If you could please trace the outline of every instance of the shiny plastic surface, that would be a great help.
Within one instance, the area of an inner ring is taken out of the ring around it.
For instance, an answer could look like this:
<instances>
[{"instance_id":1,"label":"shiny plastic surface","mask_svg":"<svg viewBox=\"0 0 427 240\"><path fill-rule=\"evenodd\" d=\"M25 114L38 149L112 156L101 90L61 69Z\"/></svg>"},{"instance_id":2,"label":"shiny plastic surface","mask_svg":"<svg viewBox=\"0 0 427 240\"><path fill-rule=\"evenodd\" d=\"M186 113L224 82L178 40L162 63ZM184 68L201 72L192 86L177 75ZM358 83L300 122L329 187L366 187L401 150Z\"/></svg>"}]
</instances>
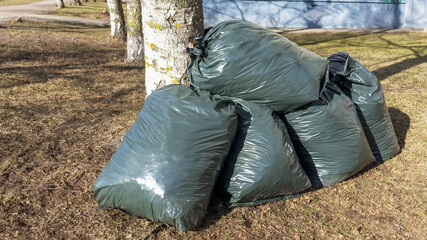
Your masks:
<instances>
[{"instance_id":1,"label":"shiny plastic surface","mask_svg":"<svg viewBox=\"0 0 427 240\"><path fill-rule=\"evenodd\" d=\"M279 196L291 195L311 187L310 181L301 166L285 126L281 119L270 108L241 100L235 109L238 114L238 128L236 137L221 173L218 183L219 188L226 197L227 202L230 206L251 205L263 204L270 201L277 200Z\"/></svg>"},{"instance_id":2,"label":"shiny plastic surface","mask_svg":"<svg viewBox=\"0 0 427 240\"><path fill-rule=\"evenodd\" d=\"M290 135L301 163L311 181L313 186L318 187L329 186L337 183L350 177L360 170L374 161L374 157L372 153L352 101L346 96L341 91L334 83L328 82L319 99L316 101L286 114L284 119Z\"/></svg>"},{"instance_id":3,"label":"shiny plastic surface","mask_svg":"<svg viewBox=\"0 0 427 240\"><path fill-rule=\"evenodd\" d=\"M121 209L132 215L147 218L153 221L160 221L181 231L195 228L201 221L205 214L213 188L235 135L237 124L237 117L234 104L229 101L212 101L208 95L198 95L188 87L180 85L169 85L154 92L148 97L135 123L126 134L121 145L93 185L95 197L101 207L111 207Z\"/></svg>"},{"instance_id":4,"label":"shiny plastic surface","mask_svg":"<svg viewBox=\"0 0 427 240\"><path fill-rule=\"evenodd\" d=\"M276 33L251 23L240 21L226 21L215 26L206 34L201 45L204 49L205 54L192 59L189 69L189 76L192 84L197 88L208 91L213 94L217 94L223 96L240 98L254 103L266 105L276 111L284 112L316 100L319 95L320 82L325 73L328 64L327 60L301 47Z\"/></svg>"},{"instance_id":5,"label":"shiny plastic surface","mask_svg":"<svg viewBox=\"0 0 427 240\"><path fill-rule=\"evenodd\" d=\"M350 97L355 104L361 122L363 126L371 148L377 162L381 162L391 158L399 152L400 148L394 130L386 104L381 84L375 76L365 67L347 54L348 67L345 67L346 64L342 64L342 68L334 71L331 68L331 73L336 75L332 79L348 97ZM345 53L337 53L328 58L333 64L340 64L345 57Z\"/></svg>"}]
</instances>

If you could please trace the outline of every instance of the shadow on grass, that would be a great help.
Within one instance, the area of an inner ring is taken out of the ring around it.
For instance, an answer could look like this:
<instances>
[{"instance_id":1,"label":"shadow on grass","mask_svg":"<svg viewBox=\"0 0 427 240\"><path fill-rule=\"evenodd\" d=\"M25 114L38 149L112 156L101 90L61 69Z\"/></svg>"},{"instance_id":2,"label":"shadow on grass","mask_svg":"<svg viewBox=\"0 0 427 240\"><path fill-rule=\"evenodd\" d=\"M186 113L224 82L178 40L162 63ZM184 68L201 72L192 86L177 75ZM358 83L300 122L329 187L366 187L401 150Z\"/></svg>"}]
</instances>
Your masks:
<instances>
[{"instance_id":1,"label":"shadow on grass","mask_svg":"<svg viewBox=\"0 0 427 240\"><path fill-rule=\"evenodd\" d=\"M319 34L309 33L291 34L294 31L298 31L296 30L290 30L288 31L282 31L277 33L281 35L296 43L300 46L315 45L331 42L339 40L344 40L352 38L362 37L363 36L370 35L371 33L352 32L336 34L322 34L324 33Z\"/></svg>"},{"instance_id":2,"label":"shadow on grass","mask_svg":"<svg viewBox=\"0 0 427 240\"><path fill-rule=\"evenodd\" d=\"M19 63L11 66L0 67L0 75L6 76L0 84L0 88L9 88L22 86L37 83L43 83L55 78L63 78L84 83L92 83L99 73L106 72L105 68L109 71L122 72L141 69L141 67L135 66L110 64L111 60L115 56L122 54L122 50L102 49L91 49L89 50L81 49L81 47L76 46L67 48L63 50L47 50L43 51L37 50L24 50L14 49L5 51L0 54L0 64L8 62L17 62ZM56 60L54 59L60 59L65 63L60 64L56 63L50 64L45 64ZM40 62L44 65L39 65Z\"/></svg>"},{"instance_id":3,"label":"shadow on grass","mask_svg":"<svg viewBox=\"0 0 427 240\"><path fill-rule=\"evenodd\" d=\"M39 30L43 31L48 30L56 32L67 33L80 33L84 34L95 30L108 28L111 26L98 25L78 23L66 22L68 23L54 22L39 20L35 25L34 21L25 21L22 23L16 24L12 23L4 27L12 30L17 30L32 31ZM68 28L63 28L65 24Z\"/></svg>"},{"instance_id":4,"label":"shadow on grass","mask_svg":"<svg viewBox=\"0 0 427 240\"><path fill-rule=\"evenodd\" d=\"M410 126L410 119L408 115L397 108L391 107L387 109L389 110L389 112L394 128L399 145L401 149L405 147L406 137L408 131Z\"/></svg>"},{"instance_id":5,"label":"shadow on grass","mask_svg":"<svg viewBox=\"0 0 427 240\"><path fill-rule=\"evenodd\" d=\"M278 31L277 33L293 41L299 45L302 46L312 45L316 45L324 43L328 43L336 41L341 41L340 45L344 40L348 46L363 46L367 44L365 41L361 40L357 41L357 44L351 44L350 42L352 38L358 38L372 35L377 37L386 42L390 45L397 47L408 48L405 46L401 46L383 38L383 35L387 33L390 29L379 30L375 32L365 31L354 31L335 33L336 32L316 33L309 33L311 32L304 33L292 34L292 32L296 32L304 29L298 29L294 30L290 29L292 30L288 30Z\"/></svg>"},{"instance_id":6,"label":"shadow on grass","mask_svg":"<svg viewBox=\"0 0 427 240\"><path fill-rule=\"evenodd\" d=\"M427 62L427 56L423 53L427 46L427 45L420 44L414 45L415 44L408 45L407 42L401 43L387 39L387 29L373 33L369 32L351 32L336 34L337 33L316 34L312 33L292 34L286 34L286 32L291 32L294 30L286 31L282 31L280 34L288 38L301 46L315 45L329 43L325 46L316 46L316 50L333 48L332 42L340 42L345 41L347 46L356 47L372 47L373 43L367 42L360 37L373 36L381 42L375 48L383 49L383 51L404 51L408 52L404 56L402 55L393 60L401 59L400 62L393 63L375 70L371 72L381 81L399 73ZM402 38L406 38L407 34L402 32ZM383 62L384 66L387 62Z\"/></svg>"},{"instance_id":7,"label":"shadow on grass","mask_svg":"<svg viewBox=\"0 0 427 240\"><path fill-rule=\"evenodd\" d=\"M89 64L94 65L109 62L112 56L121 55L119 54L123 52L121 50L101 49L89 49L85 45L80 46L76 44L59 50L42 50L34 49L26 50L18 49L14 48L8 49L1 54L0 64L9 61L34 61L38 60L45 61L47 57L51 57L54 59L61 58L65 60L70 60L69 62L73 62L72 60L76 60L73 66L79 65L86 64L85 66L90 67ZM49 64L49 66L53 66L56 64Z\"/></svg>"},{"instance_id":8,"label":"shadow on grass","mask_svg":"<svg viewBox=\"0 0 427 240\"><path fill-rule=\"evenodd\" d=\"M13 76L8 79L1 82L0 84L0 88L10 88L23 86L31 84L42 83L48 82L51 78L63 78L73 80L77 80L78 82L82 82L89 83L93 82L93 78L85 73L94 73L102 71L100 70L95 70L90 68L81 70L82 75L66 72L63 70L69 70L71 71L76 69L74 65L64 64L66 65L46 66L22 67L0 68L0 74L9 74L9 76L13 74Z\"/></svg>"},{"instance_id":9,"label":"shadow on grass","mask_svg":"<svg viewBox=\"0 0 427 240\"><path fill-rule=\"evenodd\" d=\"M387 39L385 39L383 35L380 35L379 38L380 39L388 44L388 45L398 49L407 50L413 53L411 55L416 56L413 58L409 58L405 57L402 61L377 69L371 72L381 81L391 76L399 73L416 66L427 62L427 56L423 56L421 55L424 49L423 46L407 46L399 44ZM420 50L415 49L419 48Z\"/></svg>"},{"instance_id":10,"label":"shadow on grass","mask_svg":"<svg viewBox=\"0 0 427 240\"><path fill-rule=\"evenodd\" d=\"M396 154L399 155L402 149L405 145L406 136L410 126L410 119L408 115L396 108L392 107L388 108L390 115L394 128L400 149L399 153ZM375 168L382 164L386 163L388 161L386 160L382 163L374 162L371 164L367 166L357 173L351 177L346 180L345 181L358 177L362 175L370 170Z\"/></svg>"},{"instance_id":11,"label":"shadow on grass","mask_svg":"<svg viewBox=\"0 0 427 240\"><path fill-rule=\"evenodd\" d=\"M232 211L232 208L229 208L221 198L213 196L210 201L207 211L207 213L202 222L197 228L196 230L205 230L209 228L212 225L219 221L222 217L226 215Z\"/></svg>"},{"instance_id":12,"label":"shadow on grass","mask_svg":"<svg viewBox=\"0 0 427 240\"><path fill-rule=\"evenodd\" d=\"M373 71L373 74L378 77L379 80L381 81L393 75L397 74L413 67L427 62L427 56L419 56L419 55L414 58L405 59L399 62L378 69Z\"/></svg>"},{"instance_id":13,"label":"shadow on grass","mask_svg":"<svg viewBox=\"0 0 427 240\"><path fill-rule=\"evenodd\" d=\"M0 68L0 74L7 74L10 76L14 76L3 80L0 84L0 88L10 88L39 83L44 83L54 78L62 78L82 83L88 84L94 82L97 74L105 71L98 66L86 66L78 64L74 65L70 64L64 64L62 65L39 66L27 67L10 67ZM118 72L122 72L141 69L141 67L133 66L107 66L111 71ZM72 71L77 69L79 74Z\"/></svg>"}]
</instances>

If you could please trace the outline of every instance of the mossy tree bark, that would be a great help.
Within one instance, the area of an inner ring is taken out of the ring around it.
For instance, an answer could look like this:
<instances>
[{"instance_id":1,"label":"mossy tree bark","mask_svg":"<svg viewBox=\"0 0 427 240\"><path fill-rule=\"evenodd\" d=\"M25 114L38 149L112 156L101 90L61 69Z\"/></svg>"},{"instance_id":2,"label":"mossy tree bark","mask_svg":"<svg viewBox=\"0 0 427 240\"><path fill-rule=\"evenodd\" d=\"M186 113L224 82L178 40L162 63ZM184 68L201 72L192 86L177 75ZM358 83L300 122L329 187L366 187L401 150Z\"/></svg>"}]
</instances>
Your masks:
<instances>
[{"instance_id":1,"label":"mossy tree bark","mask_svg":"<svg viewBox=\"0 0 427 240\"><path fill-rule=\"evenodd\" d=\"M203 0L142 0L143 12L143 28L145 51L145 57L146 71L145 75L146 97L156 89L172 83L177 84L182 84L185 80L185 75L190 57L184 52L188 43L188 38L192 35L199 36L203 34Z\"/></svg>"},{"instance_id":2,"label":"mossy tree bark","mask_svg":"<svg viewBox=\"0 0 427 240\"><path fill-rule=\"evenodd\" d=\"M144 61L144 44L142 28L142 8L140 0L127 0L127 13L128 17L127 34L127 61L131 62L135 62L139 63Z\"/></svg>"},{"instance_id":3,"label":"mossy tree bark","mask_svg":"<svg viewBox=\"0 0 427 240\"><path fill-rule=\"evenodd\" d=\"M56 1L57 3L57 7L60 8L64 8L65 6L64 2L62 1L64 0L58 0Z\"/></svg>"},{"instance_id":4,"label":"mossy tree bark","mask_svg":"<svg viewBox=\"0 0 427 240\"><path fill-rule=\"evenodd\" d=\"M108 5L110 14L111 34L110 36L114 39L115 39L122 41L126 41L126 34L125 19L122 6L121 0L107 0Z\"/></svg>"}]
</instances>

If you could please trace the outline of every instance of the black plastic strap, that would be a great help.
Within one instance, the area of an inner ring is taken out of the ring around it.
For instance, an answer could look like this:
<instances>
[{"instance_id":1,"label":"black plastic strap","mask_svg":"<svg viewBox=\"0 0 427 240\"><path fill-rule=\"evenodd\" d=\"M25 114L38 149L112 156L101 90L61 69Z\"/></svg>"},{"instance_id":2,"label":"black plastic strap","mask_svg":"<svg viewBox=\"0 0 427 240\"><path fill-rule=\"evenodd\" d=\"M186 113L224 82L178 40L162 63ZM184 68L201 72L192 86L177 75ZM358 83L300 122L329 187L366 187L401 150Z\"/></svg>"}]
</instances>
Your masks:
<instances>
[{"instance_id":1,"label":"black plastic strap","mask_svg":"<svg viewBox=\"0 0 427 240\"><path fill-rule=\"evenodd\" d=\"M349 65L349 59L350 57L348 53L346 52L339 52L337 53L332 55L328 57L329 65L329 69L332 75L336 73L345 75L347 73Z\"/></svg>"},{"instance_id":2,"label":"black plastic strap","mask_svg":"<svg viewBox=\"0 0 427 240\"><path fill-rule=\"evenodd\" d=\"M204 51L196 47L192 47L194 48L186 48L186 53L190 54L192 56L200 56L204 55Z\"/></svg>"},{"instance_id":3,"label":"black plastic strap","mask_svg":"<svg viewBox=\"0 0 427 240\"><path fill-rule=\"evenodd\" d=\"M192 35L189 37L189 41L194 44L192 48L187 47L186 49L186 53L188 53L192 58L195 57L199 56L203 57L205 54L204 47L202 46L203 38L202 36L194 37L196 36Z\"/></svg>"}]
</instances>

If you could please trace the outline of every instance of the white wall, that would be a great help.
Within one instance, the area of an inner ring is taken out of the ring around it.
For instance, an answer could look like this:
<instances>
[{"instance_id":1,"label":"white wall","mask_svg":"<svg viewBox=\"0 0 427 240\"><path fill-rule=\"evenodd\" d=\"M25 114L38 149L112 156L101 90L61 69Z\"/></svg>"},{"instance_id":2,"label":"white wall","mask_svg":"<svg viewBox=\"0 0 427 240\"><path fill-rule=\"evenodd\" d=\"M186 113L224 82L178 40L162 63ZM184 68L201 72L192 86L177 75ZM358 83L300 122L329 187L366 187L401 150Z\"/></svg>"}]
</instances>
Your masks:
<instances>
[{"instance_id":1,"label":"white wall","mask_svg":"<svg viewBox=\"0 0 427 240\"><path fill-rule=\"evenodd\" d=\"M400 28L404 27L411 28L427 28L427 0L403 0L403 4L384 4L384 2L389 0L340 0L321 0L322 2L314 0L301 1L297 0L284 0L266 1L218 0L204 0L205 27L212 26L222 21L234 19L240 19L252 22L265 27L284 27L325 28Z\"/></svg>"}]
</instances>

